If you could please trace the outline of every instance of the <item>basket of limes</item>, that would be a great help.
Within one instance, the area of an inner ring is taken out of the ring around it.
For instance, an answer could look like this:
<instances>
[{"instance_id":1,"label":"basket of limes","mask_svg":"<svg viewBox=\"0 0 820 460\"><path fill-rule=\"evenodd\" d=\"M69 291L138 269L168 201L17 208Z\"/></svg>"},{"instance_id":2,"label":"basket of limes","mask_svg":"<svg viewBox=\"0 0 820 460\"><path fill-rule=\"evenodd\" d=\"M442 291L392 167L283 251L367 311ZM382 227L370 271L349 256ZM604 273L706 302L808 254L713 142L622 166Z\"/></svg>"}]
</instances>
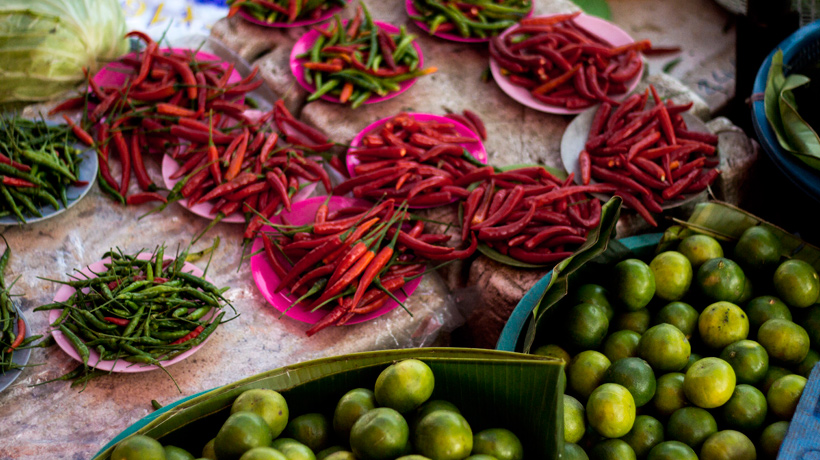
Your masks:
<instances>
[{"instance_id":1,"label":"basket of limes","mask_svg":"<svg viewBox=\"0 0 820 460\"><path fill-rule=\"evenodd\" d=\"M291 460L402 459L438 458L518 460L525 458L557 458L562 441L563 364L556 359L486 350L430 348L353 354L311 361L260 374L166 407L160 415L138 422L115 438L94 459L130 460L134 459Z\"/></svg>"},{"instance_id":2,"label":"basket of limes","mask_svg":"<svg viewBox=\"0 0 820 460\"><path fill-rule=\"evenodd\" d=\"M557 357L567 363L567 393L564 397L565 458L617 458L683 459L752 458L775 458L812 369L820 358L820 276L820 250L739 209L723 203L698 204L690 220L671 227L664 233L611 242L607 252L570 275L566 292L545 292L526 334L518 343L523 352Z\"/></svg>"}]
</instances>

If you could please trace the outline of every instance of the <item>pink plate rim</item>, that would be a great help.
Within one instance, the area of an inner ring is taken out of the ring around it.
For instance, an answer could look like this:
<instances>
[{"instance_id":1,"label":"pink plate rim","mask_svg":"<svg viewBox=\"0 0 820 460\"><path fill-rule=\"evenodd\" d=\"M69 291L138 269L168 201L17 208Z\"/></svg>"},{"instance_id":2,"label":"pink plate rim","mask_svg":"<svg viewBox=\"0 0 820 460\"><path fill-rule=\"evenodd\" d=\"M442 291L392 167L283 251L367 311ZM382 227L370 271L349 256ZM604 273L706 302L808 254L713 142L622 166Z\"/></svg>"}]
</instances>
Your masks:
<instances>
[{"instance_id":1,"label":"pink plate rim","mask_svg":"<svg viewBox=\"0 0 820 460\"><path fill-rule=\"evenodd\" d=\"M480 38L468 37L466 38L459 35L446 32L442 33L437 33L431 35L434 37L456 42L467 43L485 43L490 41L492 37ZM415 7L413 4L413 0L405 0L405 8L409 16L417 16L421 14ZM430 28L422 21L413 20L415 25L430 35ZM535 0L532 0L530 10L523 18L528 18L533 15L534 11Z\"/></svg>"},{"instance_id":2,"label":"pink plate rim","mask_svg":"<svg viewBox=\"0 0 820 460\"><path fill-rule=\"evenodd\" d=\"M254 280L260 292L267 302L280 312L284 312L287 308L296 298L284 290L277 293L273 293L280 280L271 267L263 250L261 238L257 237L253 244L252 253L258 253L251 258L251 269ZM316 210L328 197L321 196L308 199L294 204L291 212L284 212L270 221L278 224L280 217L283 213L290 222L296 225L306 224L313 221ZM297 306L288 311L285 315L295 320L310 324L314 324L323 318L327 313L328 309L322 309L312 312L300 310ZM331 212L341 208L352 206L373 206L370 201L344 197L332 196L327 204ZM399 306L394 300L388 300L383 307L369 314L356 316L346 324L351 325L367 321L383 315L393 310ZM420 277L407 283L402 292L397 293L396 297L403 302L413 293L421 281ZM261 231L271 231L271 227L264 227Z\"/></svg>"},{"instance_id":3,"label":"pink plate rim","mask_svg":"<svg viewBox=\"0 0 820 460\"><path fill-rule=\"evenodd\" d=\"M590 107L572 109L546 104L533 98L527 89L513 84L501 73L501 69L494 59L490 56L490 66L493 78L506 94L518 102L528 107L542 112L565 115L579 114ZM625 31L613 23L600 18L582 13L574 19L577 24L591 31L614 46L619 46L635 42L633 38ZM631 93L638 84L642 74L642 69L627 85L627 90L623 95L611 96L616 100L621 100ZM506 30L513 30L521 25L517 24ZM548 15L540 17L550 17L554 15ZM640 68L643 69L643 61Z\"/></svg>"},{"instance_id":4,"label":"pink plate rim","mask_svg":"<svg viewBox=\"0 0 820 460\"><path fill-rule=\"evenodd\" d=\"M88 366L96 369L121 373L129 373L144 372L159 369L159 367L142 363L132 363L122 360L109 360L101 361L98 352L89 348L89 355ZM73 359L82 362L81 358L69 341L59 329L53 329L51 333L59 347ZM91 278L97 277L93 273L105 270L104 264L110 262L110 258L106 258L84 267L80 272ZM166 367L181 361L190 356L202 347L211 337L207 337L204 342L167 361L161 361L162 366ZM76 289L64 284L54 296L53 302L61 302L67 300ZM197 276L203 276L203 271L198 267L187 262L183 266L183 272L187 272ZM51 310L49 314L49 323L53 323L59 317L63 310ZM141 252L137 257L144 260L150 258L152 254L148 252ZM213 320L216 316L216 312L213 308L204 319ZM165 256L165 260L174 259L170 256Z\"/></svg>"},{"instance_id":5,"label":"pink plate rim","mask_svg":"<svg viewBox=\"0 0 820 460\"><path fill-rule=\"evenodd\" d=\"M318 17L314 19L305 19L296 21L292 23L282 22L268 22L257 19L247 12L241 7L237 14L247 21L264 27L277 28L292 28L306 26L323 22L331 18L335 14L345 8L344 6L339 6L337 5L327 10ZM346 0L347 4L353 0Z\"/></svg>"},{"instance_id":6,"label":"pink plate rim","mask_svg":"<svg viewBox=\"0 0 820 460\"><path fill-rule=\"evenodd\" d=\"M307 59L299 59L297 56L309 51L319 34L317 30L310 30L301 37L294 45L291 52L289 64L292 74L300 86L311 94L315 91L316 87L305 80L302 65ZM371 97L363 104L372 104L384 101L398 96L407 91L417 81L417 77L400 83L398 91L394 91L382 96ZM383 29L388 33L398 33L400 29L392 24L374 21L375 24ZM418 68L423 68L424 58L422 51L417 41L413 41L412 45L416 50L419 56L419 61ZM325 94L319 98L330 102L341 103L338 98ZM347 19L342 23L347 24Z\"/></svg>"}]
</instances>

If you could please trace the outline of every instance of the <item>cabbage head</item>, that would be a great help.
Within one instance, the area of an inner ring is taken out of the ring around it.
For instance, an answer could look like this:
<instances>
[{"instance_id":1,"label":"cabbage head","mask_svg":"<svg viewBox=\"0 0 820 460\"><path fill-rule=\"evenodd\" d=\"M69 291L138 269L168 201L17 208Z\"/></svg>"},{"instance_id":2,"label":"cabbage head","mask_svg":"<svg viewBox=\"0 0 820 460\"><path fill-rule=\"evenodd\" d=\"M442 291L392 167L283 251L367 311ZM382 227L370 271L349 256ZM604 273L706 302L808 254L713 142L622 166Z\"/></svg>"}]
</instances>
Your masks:
<instances>
[{"instance_id":1,"label":"cabbage head","mask_svg":"<svg viewBox=\"0 0 820 460\"><path fill-rule=\"evenodd\" d=\"M77 86L84 78L82 68L86 67L93 73L106 62L115 59L127 51L126 28L124 13L118 0L0 0L0 104L12 102L49 100L62 93Z\"/></svg>"}]
</instances>

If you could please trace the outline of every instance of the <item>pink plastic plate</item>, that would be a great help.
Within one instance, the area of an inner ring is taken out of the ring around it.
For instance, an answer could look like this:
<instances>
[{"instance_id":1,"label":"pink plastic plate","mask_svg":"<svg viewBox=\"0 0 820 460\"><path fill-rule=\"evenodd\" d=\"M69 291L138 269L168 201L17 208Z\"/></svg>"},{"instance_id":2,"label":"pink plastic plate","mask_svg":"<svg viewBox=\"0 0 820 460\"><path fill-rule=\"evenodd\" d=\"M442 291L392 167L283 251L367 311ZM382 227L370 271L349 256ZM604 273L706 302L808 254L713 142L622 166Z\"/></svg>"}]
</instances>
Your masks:
<instances>
[{"instance_id":1,"label":"pink plastic plate","mask_svg":"<svg viewBox=\"0 0 820 460\"><path fill-rule=\"evenodd\" d=\"M489 41L492 37L480 38L468 37L466 38L454 33L444 32L438 32L432 35L436 37L451 41L466 43L484 43ZM414 16L420 16L421 12L414 7L413 0L405 0L407 15ZM413 21L417 26L429 34L430 29L424 21ZM529 17L533 15L534 0L533 0L532 7L525 17Z\"/></svg>"},{"instance_id":2,"label":"pink plastic plate","mask_svg":"<svg viewBox=\"0 0 820 460\"><path fill-rule=\"evenodd\" d=\"M491 56L490 65L494 80L507 95L526 106L539 111L557 114L578 114L588 109L588 107L575 109L569 109L565 107L546 104L532 97L529 90L511 83L502 73L500 67ZM582 14L574 19L575 23L616 47L635 42L627 33L611 22L590 15ZM627 82L627 90L623 95L611 96L617 100L625 98L637 85L643 72L639 71L633 79ZM509 29L514 29L520 26L516 25Z\"/></svg>"},{"instance_id":3,"label":"pink plastic plate","mask_svg":"<svg viewBox=\"0 0 820 460\"><path fill-rule=\"evenodd\" d=\"M274 293L274 289L278 286L280 279L275 273L264 252L261 238L256 238L252 249L253 253L263 251L251 257L251 269L255 283L265 299L280 312L285 312L291 304L297 298L285 290ZM315 197L293 204L291 212L282 212L293 225L301 225L309 223L314 220L316 210L325 201L326 197ZM324 317L328 312L326 308L312 312L301 309L298 304L284 314L289 317L310 324L314 324ZM369 201L333 196L328 203L329 212L351 206L373 206ZM389 300L382 308L371 313L354 317L348 324L357 324L381 316L395 309L398 305L395 301ZM407 283L402 291L396 292L396 297L403 302L412 294L421 281L421 277ZM273 224L280 222L279 215L272 220ZM264 227L262 231L272 231L271 227Z\"/></svg>"},{"instance_id":4,"label":"pink plastic plate","mask_svg":"<svg viewBox=\"0 0 820 460\"><path fill-rule=\"evenodd\" d=\"M308 84L304 77L304 73L302 65L310 60L303 58L297 58L297 56L310 51L313 45L318 38L319 32L315 30L311 30L306 33L295 43L290 56L290 68L293 75L299 84L308 92L313 93L316 89L315 85ZM398 91L390 92L383 96L372 96L363 104L371 104L381 102L395 97L405 92L416 82L417 77L400 83ZM376 21L375 24L383 29L388 33L393 34L398 33L400 29L393 25ZM422 51L417 42L414 40L413 45L419 56L419 61L418 68L423 68L424 60ZM333 96L327 94L320 97L324 100L337 103L341 103L339 99ZM347 24L346 20L343 24Z\"/></svg>"},{"instance_id":5,"label":"pink plastic plate","mask_svg":"<svg viewBox=\"0 0 820 460\"><path fill-rule=\"evenodd\" d=\"M477 134L462 124L454 120L441 116L424 113L407 113L420 122L432 122L450 123L454 125L454 129L462 136L475 138L479 141L475 143L466 143L460 144L471 154L482 163L487 164L488 158L486 150ZM369 125L360 132L356 136L351 143L352 148L361 147L365 136L378 130L394 117L393 116L381 119ZM348 171L351 177L356 177L354 169L360 162L356 156L348 154L346 157L346 163ZM438 205L430 206L410 206L413 208L419 209L433 207ZM451 203L457 201L457 198L451 201Z\"/></svg>"},{"instance_id":6,"label":"pink plastic plate","mask_svg":"<svg viewBox=\"0 0 820 460\"><path fill-rule=\"evenodd\" d=\"M100 355L94 350L89 348L89 356L88 365L97 369L114 372L132 373L149 371L159 369L157 366L137 363L132 363L122 360L112 361L114 360L100 361ZM62 332L58 330L52 330L51 333L59 347L75 360L82 362L82 359ZM89 278L96 278L95 274L106 270L105 264L111 261L109 257L88 266L79 271ZM167 361L161 361L164 368L183 360L194 353L204 345L210 338L209 336L203 343ZM62 302L66 300L74 293L76 289L64 284L55 295L53 302ZM192 264L186 262L183 267L183 271L200 277L204 274L199 268ZM49 323L56 322L63 310L51 310L49 316ZM204 319L212 320L217 312L213 308ZM151 253L141 253L137 258L146 259L151 258ZM165 260L173 259L169 255Z\"/></svg>"},{"instance_id":7,"label":"pink plastic plate","mask_svg":"<svg viewBox=\"0 0 820 460\"><path fill-rule=\"evenodd\" d=\"M305 26L320 23L325 21L332 17L336 13L342 10L345 7L339 6L335 6L328 9L315 19L309 19L299 20L292 23L282 22L269 22L257 19L243 8L238 11L238 14L247 21L261 26L275 28L289 28ZM348 4L351 0L347 0Z\"/></svg>"}]
</instances>

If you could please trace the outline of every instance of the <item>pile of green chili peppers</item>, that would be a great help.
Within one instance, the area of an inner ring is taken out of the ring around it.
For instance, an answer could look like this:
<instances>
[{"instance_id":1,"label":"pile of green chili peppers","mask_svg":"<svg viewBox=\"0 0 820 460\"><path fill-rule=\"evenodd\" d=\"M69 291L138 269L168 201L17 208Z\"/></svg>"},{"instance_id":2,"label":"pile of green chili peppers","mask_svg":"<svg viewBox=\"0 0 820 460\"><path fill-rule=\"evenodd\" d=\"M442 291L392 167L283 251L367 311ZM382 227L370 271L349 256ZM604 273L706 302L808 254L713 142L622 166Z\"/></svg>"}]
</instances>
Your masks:
<instances>
[{"instance_id":1,"label":"pile of green chili peppers","mask_svg":"<svg viewBox=\"0 0 820 460\"><path fill-rule=\"evenodd\" d=\"M0 217L13 214L21 224L26 222L26 217L42 217L41 209L45 206L50 205L57 209L68 206L67 188L71 185L83 185L79 180L79 167L82 151L75 147L79 142L67 125L53 125L41 120L31 120L18 117L0 119L0 177Z\"/></svg>"},{"instance_id":2,"label":"pile of green chili peppers","mask_svg":"<svg viewBox=\"0 0 820 460\"><path fill-rule=\"evenodd\" d=\"M413 5L422 15L411 17L412 19L426 23L432 35L438 32L456 33L465 38L488 38L496 35L515 24L529 13L533 8L532 0L462 0L458 2L442 0L413 0Z\"/></svg>"},{"instance_id":3,"label":"pile of green chili peppers","mask_svg":"<svg viewBox=\"0 0 820 460\"><path fill-rule=\"evenodd\" d=\"M129 255L117 250L108 251L102 256L110 260L105 264L106 270L91 278L81 274L69 282L49 280L70 286L77 290L67 300L37 307L34 311L59 309L63 312L50 326L61 331L82 359L82 366L56 380L74 380L73 386L83 384L92 378L107 373L93 369L96 359L89 364L91 350L96 351L100 359L154 365L163 369L161 362L169 360L203 343L222 322L225 312L219 312L227 301L222 294L229 288L218 288L204 278L183 270L185 262L200 258L205 253L189 254L187 249L172 258L164 259L164 245L151 252L150 258L138 257L140 253Z\"/></svg>"}]
</instances>

